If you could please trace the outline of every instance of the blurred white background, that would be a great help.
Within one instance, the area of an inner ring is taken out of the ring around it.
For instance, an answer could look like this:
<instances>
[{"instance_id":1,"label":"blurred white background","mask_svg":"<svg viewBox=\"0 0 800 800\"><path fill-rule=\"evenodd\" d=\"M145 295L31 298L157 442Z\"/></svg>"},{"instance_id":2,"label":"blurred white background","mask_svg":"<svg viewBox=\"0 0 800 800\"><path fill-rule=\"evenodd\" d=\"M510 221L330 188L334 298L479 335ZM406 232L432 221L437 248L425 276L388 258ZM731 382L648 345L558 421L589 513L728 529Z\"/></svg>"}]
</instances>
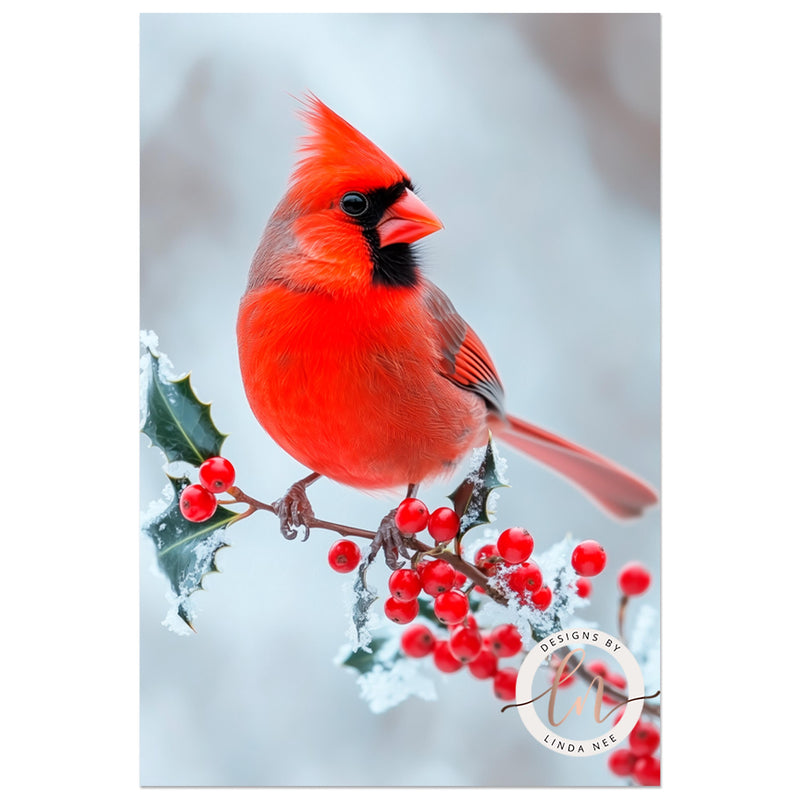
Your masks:
<instances>
[{"instance_id":1,"label":"blurred white background","mask_svg":"<svg viewBox=\"0 0 800 800\"><path fill-rule=\"evenodd\" d=\"M141 327L154 330L179 373L191 369L195 389L229 437L222 452L236 464L241 487L260 499L273 500L306 471L275 447L251 416L240 384L234 328L249 263L269 214L285 189L301 129L295 98L310 90L399 161L446 228L423 243L427 270L487 344L505 385L509 410L610 457L660 486L660 27L658 15L147 15L141 17ZM206 591L196 594L198 634L180 637L160 625L167 611L166 581L155 572L151 542L141 538L141 780L144 785L440 785L473 786L620 785L600 759L569 759L550 754L529 736L516 716L500 715L489 685L463 672L439 680L437 703L412 700L378 717L363 705L353 675L331 664L348 626L341 578L326 566L330 536L318 530L307 543L283 541L272 516L258 515L231 529L232 545L217 557L222 573L205 579ZM617 524L559 478L505 449L512 488L501 492L495 528L524 524L542 550L565 535L599 539L610 556L585 617L614 632L617 568L632 558L660 569L660 509L633 523ZM374 528L388 503L323 481L309 492L319 517ZM159 453L141 446L141 506L158 497L165 482ZM421 493L431 506L441 504L452 486L432 486ZM657 576L647 601L657 603L661 586ZM383 574L376 569L371 582L383 590Z\"/></svg>"}]
</instances>

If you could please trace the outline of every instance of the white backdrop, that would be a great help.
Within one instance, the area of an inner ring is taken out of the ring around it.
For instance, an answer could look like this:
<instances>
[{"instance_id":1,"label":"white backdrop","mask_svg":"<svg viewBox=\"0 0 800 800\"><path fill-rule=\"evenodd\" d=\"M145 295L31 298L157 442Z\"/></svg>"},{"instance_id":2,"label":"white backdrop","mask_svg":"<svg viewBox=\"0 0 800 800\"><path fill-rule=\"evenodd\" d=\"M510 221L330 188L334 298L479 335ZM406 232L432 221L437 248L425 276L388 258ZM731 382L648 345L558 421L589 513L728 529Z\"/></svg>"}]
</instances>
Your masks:
<instances>
[{"instance_id":1,"label":"white backdrop","mask_svg":"<svg viewBox=\"0 0 800 800\"><path fill-rule=\"evenodd\" d=\"M263 434L247 407L238 372L234 330L237 305L261 230L285 188L300 127L293 98L309 89L401 163L446 228L423 243L428 271L486 343L504 382L510 411L611 457L656 485L660 485L659 17L655 15L255 15L143 15L141 27L141 326L154 331L179 372L191 369L195 388L228 438L223 452L236 464L243 489L271 501L305 472ZM440 681L435 704L416 699L377 717L361 702L353 676L331 664L347 628L342 582L325 564L331 537L316 531L307 543L283 541L272 517L259 515L231 529L233 545L217 558L222 574L209 577L198 596L197 635L177 636L160 625L167 609L165 580L154 572L152 546L141 538L141 780L144 785L424 785L505 786L618 784L600 759L568 759L549 754L528 735L517 718L499 714L490 686L462 672ZM659 570L660 510L624 526L609 519L560 479L506 450L511 488L500 493L497 527L522 524L534 533L538 550L566 534L603 541L610 558L586 617L614 630L617 567L634 557ZM374 528L388 503L326 482L309 493L320 516ZM142 444L141 505L159 496L164 481L159 454ZM433 486L422 492L431 505L440 503L453 486ZM649 599L656 603L661 589L657 574Z\"/></svg>"}]
</instances>

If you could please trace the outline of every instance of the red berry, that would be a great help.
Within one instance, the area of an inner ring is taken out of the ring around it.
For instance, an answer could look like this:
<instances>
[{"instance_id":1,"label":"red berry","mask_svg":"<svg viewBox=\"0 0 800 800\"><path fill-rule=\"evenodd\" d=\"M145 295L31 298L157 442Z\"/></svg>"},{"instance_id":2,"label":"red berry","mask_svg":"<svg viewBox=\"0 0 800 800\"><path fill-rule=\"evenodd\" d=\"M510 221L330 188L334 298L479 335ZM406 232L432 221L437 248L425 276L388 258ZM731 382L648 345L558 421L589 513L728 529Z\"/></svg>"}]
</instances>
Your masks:
<instances>
[{"instance_id":1,"label":"red berry","mask_svg":"<svg viewBox=\"0 0 800 800\"><path fill-rule=\"evenodd\" d=\"M406 624L415 619L419 611L419 605L417 599L406 602L401 602L392 596L387 599L384 605L384 610L387 617L392 621L399 624Z\"/></svg>"},{"instance_id":2,"label":"red berry","mask_svg":"<svg viewBox=\"0 0 800 800\"><path fill-rule=\"evenodd\" d=\"M498 563L501 558L498 550L495 544L490 543L483 546L476 551L474 560L475 566L487 575L492 576L496 574Z\"/></svg>"},{"instance_id":3,"label":"red berry","mask_svg":"<svg viewBox=\"0 0 800 800\"><path fill-rule=\"evenodd\" d=\"M184 488L180 496L179 508L182 514L189 521L198 523L206 521L215 513L217 506L217 501L214 495L206 488L198 484L192 484Z\"/></svg>"},{"instance_id":4,"label":"red berry","mask_svg":"<svg viewBox=\"0 0 800 800\"><path fill-rule=\"evenodd\" d=\"M639 720L632 730L629 736L629 746L632 753L637 757L651 755L655 752L659 745L660 741L660 733L658 728L654 725L644 720Z\"/></svg>"},{"instance_id":5,"label":"red berry","mask_svg":"<svg viewBox=\"0 0 800 800\"><path fill-rule=\"evenodd\" d=\"M463 591L456 589L450 589L450 590L437 594L434 600L433 607L434 614L439 621L445 624L454 624L462 622L467 616L469 612L469 600L467 596Z\"/></svg>"},{"instance_id":6,"label":"red berry","mask_svg":"<svg viewBox=\"0 0 800 800\"><path fill-rule=\"evenodd\" d=\"M536 607L541 610L548 608L552 600L552 590L547 586L542 586L537 592L533 593L531 600Z\"/></svg>"},{"instance_id":7,"label":"red berry","mask_svg":"<svg viewBox=\"0 0 800 800\"><path fill-rule=\"evenodd\" d=\"M509 623L498 626L493 629L488 636L488 642L490 647L498 658L509 657L513 656L520 652L522 648L522 638L518 630L514 625Z\"/></svg>"},{"instance_id":8,"label":"red berry","mask_svg":"<svg viewBox=\"0 0 800 800\"><path fill-rule=\"evenodd\" d=\"M220 493L225 492L233 486L235 479L235 471L233 465L226 458L219 456L215 456L206 460L199 468L199 480L201 485L212 493Z\"/></svg>"},{"instance_id":9,"label":"red berry","mask_svg":"<svg viewBox=\"0 0 800 800\"><path fill-rule=\"evenodd\" d=\"M633 769L633 777L635 781L641 785L648 786L660 786L660 760L653 756L642 756L637 759Z\"/></svg>"},{"instance_id":10,"label":"red berry","mask_svg":"<svg viewBox=\"0 0 800 800\"><path fill-rule=\"evenodd\" d=\"M627 596L632 596L641 594L649 588L651 581L651 575L645 566L638 562L629 562L621 568L618 577L618 585L622 593Z\"/></svg>"},{"instance_id":11,"label":"red berry","mask_svg":"<svg viewBox=\"0 0 800 800\"><path fill-rule=\"evenodd\" d=\"M341 539L334 542L328 553L328 563L336 572L343 573L347 573L353 571L358 565L360 561L361 555L358 545L353 541L349 539Z\"/></svg>"},{"instance_id":12,"label":"red berry","mask_svg":"<svg viewBox=\"0 0 800 800\"><path fill-rule=\"evenodd\" d=\"M626 689L627 683L625 677L617 673L609 672L602 677L606 684L608 684L622 690ZM603 701L611 705L615 705L620 701L608 694L603 694Z\"/></svg>"},{"instance_id":13,"label":"red berry","mask_svg":"<svg viewBox=\"0 0 800 800\"><path fill-rule=\"evenodd\" d=\"M442 672L449 673L459 670L464 664L452 654L448 640L438 640L435 645L433 651L433 661L435 666Z\"/></svg>"},{"instance_id":14,"label":"red berry","mask_svg":"<svg viewBox=\"0 0 800 800\"><path fill-rule=\"evenodd\" d=\"M574 671L574 665L571 663L571 658L564 666L562 670L559 686L567 686L574 682L575 676ZM553 671L551 678L551 683L555 682L556 675L561 664L561 659L554 657L551 660L551 667Z\"/></svg>"},{"instance_id":15,"label":"red berry","mask_svg":"<svg viewBox=\"0 0 800 800\"><path fill-rule=\"evenodd\" d=\"M418 624L410 627L404 631L400 639L400 647L407 656L415 658L420 658L429 654L433 651L436 641L435 637L428 627L422 624Z\"/></svg>"},{"instance_id":16,"label":"red berry","mask_svg":"<svg viewBox=\"0 0 800 800\"><path fill-rule=\"evenodd\" d=\"M426 563L422 571L421 576L422 589L429 595L434 597L453 588L456 576L456 570L448 563L440 559L435 559Z\"/></svg>"},{"instance_id":17,"label":"red berry","mask_svg":"<svg viewBox=\"0 0 800 800\"><path fill-rule=\"evenodd\" d=\"M462 626L470 628L476 631L480 630L479 629L478 624L474 616L470 613L468 613L464 620L459 623L449 624L448 628L451 633L457 627Z\"/></svg>"},{"instance_id":18,"label":"red berry","mask_svg":"<svg viewBox=\"0 0 800 800\"><path fill-rule=\"evenodd\" d=\"M391 594L398 600L402 602L407 602L418 597L422 589L422 583L420 578L416 571L412 569L396 569L391 574L388 581L388 587Z\"/></svg>"},{"instance_id":19,"label":"red berry","mask_svg":"<svg viewBox=\"0 0 800 800\"><path fill-rule=\"evenodd\" d=\"M474 659L468 663L468 668L471 674L476 678L481 680L493 677L498 668L498 659L494 652L488 647L484 645Z\"/></svg>"},{"instance_id":20,"label":"red berry","mask_svg":"<svg viewBox=\"0 0 800 800\"><path fill-rule=\"evenodd\" d=\"M434 540L439 543L448 542L454 538L459 531L460 521L459 517L453 509L446 507L442 507L435 510L431 513L427 524L428 530Z\"/></svg>"},{"instance_id":21,"label":"red berry","mask_svg":"<svg viewBox=\"0 0 800 800\"><path fill-rule=\"evenodd\" d=\"M533 539L528 531L522 528L516 527L512 527L502 532L497 541L497 548L500 555L508 564L521 564L529 558L534 548L534 543Z\"/></svg>"},{"instance_id":22,"label":"red berry","mask_svg":"<svg viewBox=\"0 0 800 800\"><path fill-rule=\"evenodd\" d=\"M604 677L605 681L610 684L620 689L625 689L627 684L625 677L617 673L608 672Z\"/></svg>"},{"instance_id":23,"label":"red berry","mask_svg":"<svg viewBox=\"0 0 800 800\"><path fill-rule=\"evenodd\" d=\"M595 660L590 662L586 666L588 671L595 675L605 678L608 674L608 670L604 662L599 660Z\"/></svg>"},{"instance_id":24,"label":"red berry","mask_svg":"<svg viewBox=\"0 0 800 800\"><path fill-rule=\"evenodd\" d=\"M585 598L590 596L592 587L591 581L587 578L582 577L575 580L576 593L578 597Z\"/></svg>"},{"instance_id":25,"label":"red berry","mask_svg":"<svg viewBox=\"0 0 800 800\"><path fill-rule=\"evenodd\" d=\"M608 761L608 766L611 772L621 777L628 776L632 774L637 758L631 751L623 748L618 748L610 754Z\"/></svg>"},{"instance_id":26,"label":"red berry","mask_svg":"<svg viewBox=\"0 0 800 800\"><path fill-rule=\"evenodd\" d=\"M578 544L573 551L571 562L574 569L580 576L587 577L593 577L600 573L603 569L606 563L606 554L602 546L597 542L593 540L587 540Z\"/></svg>"},{"instance_id":27,"label":"red berry","mask_svg":"<svg viewBox=\"0 0 800 800\"><path fill-rule=\"evenodd\" d=\"M543 581L543 577L541 571L535 562L525 562L508 574L508 582L509 588L522 598L528 598L542 587Z\"/></svg>"},{"instance_id":28,"label":"red berry","mask_svg":"<svg viewBox=\"0 0 800 800\"><path fill-rule=\"evenodd\" d=\"M559 684L560 687L565 687L569 685L574 682L574 674L572 674L568 671L562 672L561 678ZM555 683L556 673L555 670L551 677L551 684Z\"/></svg>"},{"instance_id":29,"label":"red berry","mask_svg":"<svg viewBox=\"0 0 800 800\"><path fill-rule=\"evenodd\" d=\"M474 660L481 651L483 644L483 639L479 630L475 627L465 624L454 626L450 633L449 646L454 656L464 663L468 663Z\"/></svg>"},{"instance_id":30,"label":"red berry","mask_svg":"<svg viewBox=\"0 0 800 800\"><path fill-rule=\"evenodd\" d=\"M425 504L417 498L410 497L403 500L399 505L395 513L395 523L399 531L403 534L410 535L415 534L423 530L426 526L429 516L428 510Z\"/></svg>"},{"instance_id":31,"label":"red berry","mask_svg":"<svg viewBox=\"0 0 800 800\"><path fill-rule=\"evenodd\" d=\"M497 671L493 679L493 686L495 695L502 700L513 700L516 696L516 682L518 670L514 668L505 668Z\"/></svg>"},{"instance_id":32,"label":"red berry","mask_svg":"<svg viewBox=\"0 0 800 800\"><path fill-rule=\"evenodd\" d=\"M466 583L467 579L466 575L458 570L456 570L453 588L460 588Z\"/></svg>"}]
</instances>

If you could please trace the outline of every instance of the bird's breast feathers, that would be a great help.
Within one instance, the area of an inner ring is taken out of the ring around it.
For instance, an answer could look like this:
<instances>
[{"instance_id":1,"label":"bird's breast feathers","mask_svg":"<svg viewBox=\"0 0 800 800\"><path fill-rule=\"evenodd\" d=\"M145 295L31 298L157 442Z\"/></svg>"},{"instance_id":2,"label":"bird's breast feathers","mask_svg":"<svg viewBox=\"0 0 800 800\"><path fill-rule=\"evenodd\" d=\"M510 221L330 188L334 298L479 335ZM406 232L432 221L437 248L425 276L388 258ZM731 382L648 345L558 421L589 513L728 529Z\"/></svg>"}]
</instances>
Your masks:
<instances>
[{"instance_id":1,"label":"bird's breast feathers","mask_svg":"<svg viewBox=\"0 0 800 800\"><path fill-rule=\"evenodd\" d=\"M416 482L452 467L485 433L486 406L478 396L459 388L439 372L443 361L435 328L428 315L421 313L418 290L405 290L388 298L375 291L369 300L334 298L318 292L296 292L275 283L244 296L239 317L240 357L247 395L256 417L281 446L306 466L343 482L368 488Z\"/></svg>"}]
</instances>

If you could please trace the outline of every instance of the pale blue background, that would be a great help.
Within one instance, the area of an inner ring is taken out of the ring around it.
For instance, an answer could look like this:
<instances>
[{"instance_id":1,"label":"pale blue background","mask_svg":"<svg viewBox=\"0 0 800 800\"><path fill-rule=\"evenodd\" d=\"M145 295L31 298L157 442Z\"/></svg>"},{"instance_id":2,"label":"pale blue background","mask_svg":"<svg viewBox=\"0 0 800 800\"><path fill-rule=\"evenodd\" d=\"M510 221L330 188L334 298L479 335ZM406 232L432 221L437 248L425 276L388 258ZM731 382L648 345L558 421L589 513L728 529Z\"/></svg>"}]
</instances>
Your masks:
<instances>
[{"instance_id":1,"label":"pale blue background","mask_svg":"<svg viewBox=\"0 0 800 800\"><path fill-rule=\"evenodd\" d=\"M659 16L655 15L565 16L343 15L143 15L141 31L141 325L156 332L178 370L192 370L195 387L229 437L223 452L236 463L244 489L269 501L305 472L274 446L250 415L241 386L235 347L234 319L252 253L291 170L295 140L302 132L293 98L310 89L403 165L446 228L423 243L428 271L488 345L505 385L510 410L619 461L658 486L660 478ZM152 546L141 540L141 781L147 785L620 785L600 759L572 760L546 753L509 714L500 715L489 685L462 673L440 682L437 704L415 700L377 717L358 698L355 680L330 662L344 639L346 622L341 579L325 565L330 536L317 531L307 543L283 541L272 517L258 516L232 528L233 545L218 557L223 574L209 577L198 601L197 635L178 637L160 625L166 612L165 581L152 571ZM613 632L615 624L615 572L629 558L659 568L659 510L632 524L617 525L557 477L507 451L512 489L501 494L497 526L526 525L542 549L565 534L601 540L609 551L609 568L596 582L595 601L586 616ZM387 502L330 484L319 484L310 494L320 516L372 528L388 508ZM164 481L157 452L142 447L142 504L159 495ZM427 488L422 497L437 505L452 486ZM648 599L658 602L658 576Z\"/></svg>"}]
</instances>

